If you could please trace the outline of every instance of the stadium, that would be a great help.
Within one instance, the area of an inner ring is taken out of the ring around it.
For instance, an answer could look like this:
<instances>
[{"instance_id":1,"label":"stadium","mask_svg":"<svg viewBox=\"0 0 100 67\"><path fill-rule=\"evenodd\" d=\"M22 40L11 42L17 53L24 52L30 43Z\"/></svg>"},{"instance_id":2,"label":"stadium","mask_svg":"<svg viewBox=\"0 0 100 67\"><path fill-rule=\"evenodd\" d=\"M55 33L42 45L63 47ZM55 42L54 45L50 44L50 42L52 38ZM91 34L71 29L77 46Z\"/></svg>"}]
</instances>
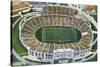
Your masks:
<instances>
[{"instance_id":1,"label":"stadium","mask_svg":"<svg viewBox=\"0 0 100 67\"><path fill-rule=\"evenodd\" d=\"M25 65L41 64L45 64L52 63L50 64L61 63L65 63L80 62L91 61L93 60L90 60L97 56L97 34L97 30L96 25L97 21L94 20L88 13L89 12L84 11L82 7L85 5L64 4L56 3L37 2L20 2L22 3L16 2L20 4L14 4L16 8L16 10L13 5L12 5L14 9L12 11L12 58L13 63L12 64L16 65L20 64ZM97 59L95 58L93 61ZM17 12L17 13L14 12L18 11ZM14 63L17 62L19 63Z\"/></svg>"},{"instance_id":2,"label":"stadium","mask_svg":"<svg viewBox=\"0 0 100 67\"><path fill-rule=\"evenodd\" d=\"M30 56L34 56L41 60L41 61L46 62L54 62L52 61L66 58L64 59L79 59L83 57L89 52L90 52L91 48L92 39L93 35L92 34L90 26L89 28L89 23L88 23L83 19L79 16L80 17L76 17L74 16L78 14L78 10L77 10L73 8L66 7L54 6L47 6L43 8L43 10L42 14L39 15L41 16L32 17L27 20L24 22L20 24L20 39L24 46L26 47L28 51L28 55ZM56 11L58 12L55 12Z\"/></svg>"}]
</instances>

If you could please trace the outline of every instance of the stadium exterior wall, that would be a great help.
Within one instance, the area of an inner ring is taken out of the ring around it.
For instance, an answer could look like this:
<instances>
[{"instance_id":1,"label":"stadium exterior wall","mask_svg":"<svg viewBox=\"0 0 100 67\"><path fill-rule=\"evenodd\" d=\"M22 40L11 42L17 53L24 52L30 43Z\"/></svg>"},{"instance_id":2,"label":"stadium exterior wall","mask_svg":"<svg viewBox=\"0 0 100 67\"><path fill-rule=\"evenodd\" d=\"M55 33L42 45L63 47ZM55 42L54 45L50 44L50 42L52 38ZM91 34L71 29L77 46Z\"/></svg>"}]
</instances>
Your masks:
<instances>
[{"instance_id":1,"label":"stadium exterior wall","mask_svg":"<svg viewBox=\"0 0 100 67\"><path fill-rule=\"evenodd\" d=\"M86 57L85 55L88 54L88 51L89 53L91 49L89 47L88 49L80 50L76 51L78 50L74 51L70 51L58 52L49 53L47 52L40 52L34 51L30 49L29 51L28 49L28 55L32 57L36 57L38 59L42 62L51 62L55 60L63 59L67 60L65 59L71 59L75 60L80 59ZM49 56L48 58L48 55L52 55L51 59Z\"/></svg>"}]
</instances>

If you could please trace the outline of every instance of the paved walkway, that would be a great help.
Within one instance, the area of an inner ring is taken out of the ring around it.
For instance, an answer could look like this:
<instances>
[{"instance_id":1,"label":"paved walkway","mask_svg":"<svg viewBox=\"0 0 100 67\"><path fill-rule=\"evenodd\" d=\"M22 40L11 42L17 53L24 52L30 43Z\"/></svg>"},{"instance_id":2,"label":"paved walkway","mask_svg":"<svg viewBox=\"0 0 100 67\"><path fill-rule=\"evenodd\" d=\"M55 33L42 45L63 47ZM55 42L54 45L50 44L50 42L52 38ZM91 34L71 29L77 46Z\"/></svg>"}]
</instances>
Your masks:
<instances>
[{"instance_id":1,"label":"paved walkway","mask_svg":"<svg viewBox=\"0 0 100 67\"><path fill-rule=\"evenodd\" d=\"M17 54L17 53L13 48L12 51L13 54L17 59L18 60L23 64L26 65L28 65L26 64L35 65L39 63L33 62L26 60Z\"/></svg>"}]
</instances>

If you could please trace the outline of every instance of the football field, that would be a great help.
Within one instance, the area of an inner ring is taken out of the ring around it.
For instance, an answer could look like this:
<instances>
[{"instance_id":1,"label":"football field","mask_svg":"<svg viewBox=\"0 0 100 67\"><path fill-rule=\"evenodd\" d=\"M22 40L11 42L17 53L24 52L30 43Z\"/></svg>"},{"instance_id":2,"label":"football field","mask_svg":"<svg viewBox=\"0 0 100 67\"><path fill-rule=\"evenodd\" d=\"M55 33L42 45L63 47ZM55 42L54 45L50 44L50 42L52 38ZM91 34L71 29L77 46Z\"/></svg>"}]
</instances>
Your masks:
<instances>
[{"instance_id":1,"label":"football field","mask_svg":"<svg viewBox=\"0 0 100 67\"><path fill-rule=\"evenodd\" d=\"M77 30L77 29L69 27L45 27L39 30L41 31L37 33L42 33L38 35L42 38L40 39L42 42L53 43L65 43L76 42L80 39L81 35L80 31ZM80 37L79 38L79 36L80 36Z\"/></svg>"}]
</instances>

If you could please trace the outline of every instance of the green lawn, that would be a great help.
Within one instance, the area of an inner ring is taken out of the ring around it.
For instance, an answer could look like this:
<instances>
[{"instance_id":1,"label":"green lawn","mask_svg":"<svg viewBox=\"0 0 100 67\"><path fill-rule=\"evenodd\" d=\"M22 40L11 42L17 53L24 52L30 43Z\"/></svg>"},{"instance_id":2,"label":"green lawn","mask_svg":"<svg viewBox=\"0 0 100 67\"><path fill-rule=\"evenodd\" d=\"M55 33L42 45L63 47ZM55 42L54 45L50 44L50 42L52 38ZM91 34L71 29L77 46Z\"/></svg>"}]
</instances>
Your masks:
<instances>
[{"instance_id":1,"label":"green lawn","mask_svg":"<svg viewBox=\"0 0 100 67\"><path fill-rule=\"evenodd\" d=\"M86 61L87 62L97 61L97 55L94 56L94 57Z\"/></svg>"},{"instance_id":2,"label":"green lawn","mask_svg":"<svg viewBox=\"0 0 100 67\"><path fill-rule=\"evenodd\" d=\"M13 55L12 54L12 59L10 59L14 62L18 62L19 60Z\"/></svg>"},{"instance_id":3,"label":"green lawn","mask_svg":"<svg viewBox=\"0 0 100 67\"><path fill-rule=\"evenodd\" d=\"M36 36L39 40L43 42L54 43L67 43L80 41L78 40L82 37L81 36L80 30L79 32L77 29L69 27L60 27L56 26L53 26L49 27L45 27L41 28L36 32Z\"/></svg>"},{"instance_id":4,"label":"green lawn","mask_svg":"<svg viewBox=\"0 0 100 67\"><path fill-rule=\"evenodd\" d=\"M11 23L13 23L19 18L21 17L19 15L15 17L11 17Z\"/></svg>"},{"instance_id":5,"label":"green lawn","mask_svg":"<svg viewBox=\"0 0 100 67\"><path fill-rule=\"evenodd\" d=\"M98 15L97 6L95 4L93 7L97 14L95 15L93 15L94 18L97 23L97 15Z\"/></svg>"},{"instance_id":6,"label":"green lawn","mask_svg":"<svg viewBox=\"0 0 100 67\"><path fill-rule=\"evenodd\" d=\"M27 50L24 48L19 39L19 24L20 20L12 30L12 48L14 48L14 49L18 54L27 53Z\"/></svg>"}]
</instances>

